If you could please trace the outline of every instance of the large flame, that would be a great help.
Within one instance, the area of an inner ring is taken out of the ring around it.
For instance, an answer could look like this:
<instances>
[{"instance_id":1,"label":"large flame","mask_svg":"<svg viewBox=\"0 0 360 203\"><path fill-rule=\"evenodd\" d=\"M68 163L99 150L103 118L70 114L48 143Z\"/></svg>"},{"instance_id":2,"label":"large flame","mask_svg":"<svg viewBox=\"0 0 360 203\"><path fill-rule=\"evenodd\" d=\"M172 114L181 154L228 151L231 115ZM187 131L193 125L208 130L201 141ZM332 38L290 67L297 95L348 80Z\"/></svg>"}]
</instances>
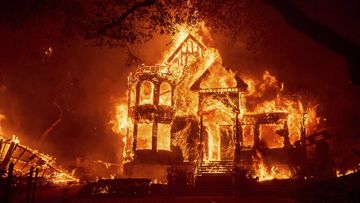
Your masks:
<instances>
[{"instance_id":1,"label":"large flame","mask_svg":"<svg viewBox=\"0 0 360 203\"><path fill-rule=\"evenodd\" d=\"M5 115L0 114L0 166L2 170L7 168L10 163L14 163L14 174L17 176L27 176L29 172L30 167L33 167L38 170L42 177L47 181L54 185L67 185L70 183L78 183L79 179L69 173L57 164L52 156L42 153L38 152L38 150L30 148L31 147L20 144L20 140L18 136L14 135L10 136L6 135L2 126L2 121L6 119Z\"/></svg>"},{"instance_id":2,"label":"large flame","mask_svg":"<svg viewBox=\"0 0 360 203\"><path fill-rule=\"evenodd\" d=\"M175 63L168 59L176 57L173 54L190 34L201 43L202 39L211 39L209 32L202 22L199 27L179 26L179 32L173 36L172 45L168 51L164 53L161 63L165 68L159 70L161 74L171 73L172 80L176 82L173 98L173 106L176 116L192 116L200 119L199 115L203 116L203 123L208 144L204 159L209 160L221 160L221 137L223 132L233 133L233 125L236 115L234 111L235 104L231 103L231 99L221 98L209 96L205 98L201 112L198 108L198 93L189 89L206 70L210 72L200 85L201 89L223 89L236 87L238 82L234 79L235 73L228 69L223 67L221 57L217 49L209 48L199 52L202 45L198 46L191 40L182 48L181 53L195 51L202 56L195 59L190 57L185 59L181 58ZM247 76L241 76L248 86L248 92L241 97L239 120L243 119L248 115L253 115L261 113L283 113L287 115L286 119L264 125L259 128L261 141L271 148L279 148L284 146L284 139L275 132L287 125L290 144L300 139L303 132L310 134L315 131L318 121L316 113L316 105L307 105L305 108L300 96L285 96L285 85L281 83L266 69L261 79ZM124 102L116 105L116 116L113 130L123 136L125 146L124 157L129 157L132 139L129 135L134 125L128 117L128 104ZM266 166L260 157L254 166L255 176L263 180L278 178L290 178L290 172L287 167L271 165ZM145 124L139 128L138 139L148 147L151 140L151 133L151 128L146 128ZM249 138L254 132L247 125L243 126L244 146L253 146L253 140ZM180 140L189 131L188 126L183 130L177 132L174 144L184 148L185 143ZM152 95L150 87L141 90L143 95ZM166 138L163 143L157 144L162 148L168 148L169 144ZM170 104L170 97L166 97L159 102ZM154 99L150 96L140 100ZM167 126L162 131L170 131ZM135 102L130 100L131 105Z\"/></svg>"},{"instance_id":3,"label":"large flame","mask_svg":"<svg viewBox=\"0 0 360 203\"><path fill-rule=\"evenodd\" d=\"M257 151L256 152L256 157L253 157L254 161L253 168L252 168L254 173L252 175L257 178L259 182L275 179L286 179L291 178L291 173L289 169L288 165L283 164L281 165L271 165L265 164L263 159L261 155L262 154Z\"/></svg>"}]
</instances>

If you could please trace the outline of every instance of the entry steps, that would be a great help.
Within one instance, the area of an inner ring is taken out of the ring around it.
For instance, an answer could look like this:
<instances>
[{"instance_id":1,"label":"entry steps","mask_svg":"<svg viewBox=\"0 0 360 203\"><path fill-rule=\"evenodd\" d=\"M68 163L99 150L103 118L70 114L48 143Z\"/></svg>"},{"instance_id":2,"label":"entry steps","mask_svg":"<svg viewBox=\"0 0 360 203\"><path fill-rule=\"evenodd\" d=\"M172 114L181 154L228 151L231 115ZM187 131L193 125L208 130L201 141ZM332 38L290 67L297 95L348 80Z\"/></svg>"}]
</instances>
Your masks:
<instances>
[{"instance_id":1,"label":"entry steps","mask_svg":"<svg viewBox=\"0 0 360 203\"><path fill-rule=\"evenodd\" d=\"M222 160L220 161L202 161L199 165L196 172L196 176L210 176L227 175L232 176L233 165L233 161L231 160Z\"/></svg>"},{"instance_id":2,"label":"entry steps","mask_svg":"<svg viewBox=\"0 0 360 203\"><path fill-rule=\"evenodd\" d=\"M199 164L197 169L195 173L195 183L194 188L196 193L204 195L204 194L209 195L217 195L232 194L233 190L233 177L232 173L233 165L233 160L222 160L220 161L203 161Z\"/></svg>"}]
</instances>

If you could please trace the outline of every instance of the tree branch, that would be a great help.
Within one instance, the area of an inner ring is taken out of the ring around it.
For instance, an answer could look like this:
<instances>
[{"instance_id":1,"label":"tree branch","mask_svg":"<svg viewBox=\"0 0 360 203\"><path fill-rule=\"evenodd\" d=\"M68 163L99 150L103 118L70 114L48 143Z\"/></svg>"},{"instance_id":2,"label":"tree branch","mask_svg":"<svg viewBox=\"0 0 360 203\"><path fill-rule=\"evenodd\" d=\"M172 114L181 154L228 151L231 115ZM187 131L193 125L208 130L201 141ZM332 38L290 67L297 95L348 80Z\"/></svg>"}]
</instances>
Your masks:
<instances>
[{"instance_id":1,"label":"tree branch","mask_svg":"<svg viewBox=\"0 0 360 203\"><path fill-rule=\"evenodd\" d=\"M55 102L54 100L53 104L57 109L59 113L59 115L57 119L43 132L39 140L39 144L43 144L42 143L54 129L57 125L61 123L63 116L63 111L60 106L57 102L55 98Z\"/></svg>"},{"instance_id":2,"label":"tree branch","mask_svg":"<svg viewBox=\"0 0 360 203\"><path fill-rule=\"evenodd\" d=\"M143 60L137 56L130 50L129 46L125 46L127 47L128 60L127 58L127 65L131 66L132 65L138 65L144 63L144 60Z\"/></svg>"},{"instance_id":3,"label":"tree branch","mask_svg":"<svg viewBox=\"0 0 360 203\"><path fill-rule=\"evenodd\" d=\"M136 3L131 7L123 13L115 20L103 26L98 32L98 34L106 34L107 30L108 30L121 23L131 14L138 10L139 9L144 7L148 7L153 5L158 1L156 0L143 0L145 1Z\"/></svg>"},{"instance_id":4,"label":"tree branch","mask_svg":"<svg viewBox=\"0 0 360 203\"><path fill-rule=\"evenodd\" d=\"M329 27L325 25L318 22L311 18L294 4L291 0L262 0L267 4L276 10L282 15L289 26L307 36L324 47L331 50L346 59L348 63L348 66L352 81L355 84L360 85L360 50L359 46L355 43L345 38L337 33Z\"/></svg>"}]
</instances>

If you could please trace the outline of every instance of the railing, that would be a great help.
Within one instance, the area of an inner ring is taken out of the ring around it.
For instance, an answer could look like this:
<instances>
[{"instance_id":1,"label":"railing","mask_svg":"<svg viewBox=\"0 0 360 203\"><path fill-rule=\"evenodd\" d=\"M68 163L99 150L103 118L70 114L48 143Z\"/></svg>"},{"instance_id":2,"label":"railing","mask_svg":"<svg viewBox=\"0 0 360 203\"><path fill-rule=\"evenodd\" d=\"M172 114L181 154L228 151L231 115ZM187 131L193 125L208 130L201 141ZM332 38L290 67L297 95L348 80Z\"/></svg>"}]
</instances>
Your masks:
<instances>
[{"instance_id":1,"label":"railing","mask_svg":"<svg viewBox=\"0 0 360 203\"><path fill-rule=\"evenodd\" d=\"M158 73L159 71L159 65L150 66L146 66L142 65L143 66L139 66L136 71L136 73Z\"/></svg>"},{"instance_id":2,"label":"railing","mask_svg":"<svg viewBox=\"0 0 360 203\"><path fill-rule=\"evenodd\" d=\"M202 166L201 165L203 158L203 148L201 147L199 155L197 159L197 163L196 163L193 176L193 181L194 179L193 183L195 184L198 173L198 169Z\"/></svg>"},{"instance_id":3,"label":"railing","mask_svg":"<svg viewBox=\"0 0 360 203\"><path fill-rule=\"evenodd\" d=\"M202 93L225 93L229 92L231 93L235 93L239 92L238 88L213 88L209 89L200 89L199 92Z\"/></svg>"},{"instance_id":4,"label":"railing","mask_svg":"<svg viewBox=\"0 0 360 203\"><path fill-rule=\"evenodd\" d=\"M136 71L135 73L136 75L139 74L149 73L156 74L165 75L169 75L170 73L169 68L167 66L163 65L160 64L160 65L147 66L143 65L139 66Z\"/></svg>"}]
</instances>

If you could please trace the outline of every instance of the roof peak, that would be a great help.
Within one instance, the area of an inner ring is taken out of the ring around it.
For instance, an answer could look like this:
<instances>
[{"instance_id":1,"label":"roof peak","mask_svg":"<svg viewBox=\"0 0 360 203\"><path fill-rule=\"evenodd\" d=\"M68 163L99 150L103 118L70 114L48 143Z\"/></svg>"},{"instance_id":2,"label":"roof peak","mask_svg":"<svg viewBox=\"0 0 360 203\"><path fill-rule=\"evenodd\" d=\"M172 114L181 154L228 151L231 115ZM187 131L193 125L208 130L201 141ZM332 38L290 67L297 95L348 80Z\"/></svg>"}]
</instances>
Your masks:
<instances>
[{"instance_id":1,"label":"roof peak","mask_svg":"<svg viewBox=\"0 0 360 203\"><path fill-rule=\"evenodd\" d=\"M203 51L205 51L207 48L201 41L196 38L190 33L188 33L188 35L186 37L175 50L168 58L165 62L167 63L171 63L176 57L178 53L182 50L183 46L185 46L187 41L190 40L194 41L195 44Z\"/></svg>"}]
</instances>

